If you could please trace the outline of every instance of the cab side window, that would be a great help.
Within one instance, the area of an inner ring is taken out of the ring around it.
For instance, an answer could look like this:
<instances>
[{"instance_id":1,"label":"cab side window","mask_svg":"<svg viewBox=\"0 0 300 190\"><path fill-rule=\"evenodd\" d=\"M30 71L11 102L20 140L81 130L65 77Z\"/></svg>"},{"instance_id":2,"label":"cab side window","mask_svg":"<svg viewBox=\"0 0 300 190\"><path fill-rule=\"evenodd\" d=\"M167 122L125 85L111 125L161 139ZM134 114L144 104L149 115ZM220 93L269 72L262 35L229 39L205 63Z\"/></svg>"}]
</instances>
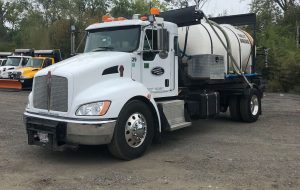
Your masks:
<instances>
[{"instance_id":1,"label":"cab side window","mask_svg":"<svg viewBox=\"0 0 300 190\"><path fill-rule=\"evenodd\" d=\"M45 59L44 63L43 68L45 68L49 66L51 66L52 61L50 60L52 59Z\"/></svg>"},{"instance_id":2,"label":"cab side window","mask_svg":"<svg viewBox=\"0 0 300 190\"><path fill-rule=\"evenodd\" d=\"M144 45L143 49L144 51L143 56L143 60L148 61L153 61L155 58L156 54L158 54L157 48L158 50L157 37L157 30L153 30L149 29L150 30L146 30L144 41Z\"/></svg>"},{"instance_id":3,"label":"cab side window","mask_svg":"<svg viewBox=\"0 0 300 190\"><path fill-rule=\"evenodd\" d=\"M23 58L22 61L21 65L23 66L27 66L26 65L29 59L27 58Z\"/></svg>"}]
</instances>

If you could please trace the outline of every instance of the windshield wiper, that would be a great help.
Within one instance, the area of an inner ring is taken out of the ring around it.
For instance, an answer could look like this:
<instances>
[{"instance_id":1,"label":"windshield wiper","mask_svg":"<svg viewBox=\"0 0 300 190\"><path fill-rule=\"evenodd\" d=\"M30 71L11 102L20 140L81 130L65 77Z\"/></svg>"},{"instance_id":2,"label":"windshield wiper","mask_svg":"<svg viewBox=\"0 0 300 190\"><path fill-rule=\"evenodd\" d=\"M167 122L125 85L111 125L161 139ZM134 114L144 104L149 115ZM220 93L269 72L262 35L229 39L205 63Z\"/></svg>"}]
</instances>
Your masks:
<instances>
[{"instance_id":1,"label":"windshield wiper","mask_svg":"<svg viewBox=\"0 0 300 190\"><path fill-rule=\"evenodd\" d=\"M113 50L115 48L111 46L101 46L103 47L98 47L92 50L92 52L101 51Z\"/></svg>"}]
</instances>

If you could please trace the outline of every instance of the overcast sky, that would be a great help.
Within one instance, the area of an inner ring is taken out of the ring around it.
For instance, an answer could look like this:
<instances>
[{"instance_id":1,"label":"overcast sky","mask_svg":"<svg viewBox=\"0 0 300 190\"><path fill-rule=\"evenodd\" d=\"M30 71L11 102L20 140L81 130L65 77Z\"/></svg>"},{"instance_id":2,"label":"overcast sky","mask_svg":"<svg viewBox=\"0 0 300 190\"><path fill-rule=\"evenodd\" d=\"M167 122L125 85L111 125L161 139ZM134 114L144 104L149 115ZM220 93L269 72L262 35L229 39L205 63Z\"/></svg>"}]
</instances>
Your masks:
<instances>
[{"instance_id":1,"label":"overcast sky","mask_svg":"<svg viewBox=\"0 0 300 190\"><path fill-rule=\"evenodd\" d=\"M250 7L249 5L251 2L251 0L208 0L207 2L202 9L207 15L218 16L219 14L223 14L226 9L228 15L240 14L247 13L250 11Z\"/></svg>"}]
</instances>

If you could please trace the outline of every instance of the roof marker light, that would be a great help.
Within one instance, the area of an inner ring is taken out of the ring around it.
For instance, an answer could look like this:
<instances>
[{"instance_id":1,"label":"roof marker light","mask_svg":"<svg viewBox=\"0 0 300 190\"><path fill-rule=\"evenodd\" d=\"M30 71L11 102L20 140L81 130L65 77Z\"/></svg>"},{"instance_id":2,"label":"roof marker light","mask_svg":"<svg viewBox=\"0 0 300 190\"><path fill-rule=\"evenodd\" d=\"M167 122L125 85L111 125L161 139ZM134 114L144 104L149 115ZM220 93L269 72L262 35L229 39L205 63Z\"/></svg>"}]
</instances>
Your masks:
<instances>
[{"instance_id":1,"label":"roof marker light","mask_svg":"<svg viewBox=\"0 0 300 190\"><path fill-rule=\"evenodd\" d=\"M105 22L109 22L113 21L113 18L109 15L106 15L102 16L102 21Z\"/></svg>"},{"instance_id":2,"label":"roof marker light","mask_svg":"<svg viewBox=\"0 0 300 190\"><path fill-rule=\"evenodd\" d=\"M143 21L147 21L148 19L148 17L146 16L142 16L140 19Z\"/></svg>"},{"instance_id":3,"label":"roof marker light","mask_svg":"<svg viewBox=\"0 0 300 190\"><path fill-rule=\"evenodd\" d=\"M121 21L128 20L124 17L118 17L117 20L119 21Z\"/></svg>"},{"instance_id":4,"label":"roof marker light","mask_svg":"<svg viewBox=\"0 0 300 190\"><path fill-rule=\"evenodd\" d=\"M159 15L160 14L160 10L157 8L151 8L150 12L152 16L153 15Z\"/></svg>"}]
</instances>

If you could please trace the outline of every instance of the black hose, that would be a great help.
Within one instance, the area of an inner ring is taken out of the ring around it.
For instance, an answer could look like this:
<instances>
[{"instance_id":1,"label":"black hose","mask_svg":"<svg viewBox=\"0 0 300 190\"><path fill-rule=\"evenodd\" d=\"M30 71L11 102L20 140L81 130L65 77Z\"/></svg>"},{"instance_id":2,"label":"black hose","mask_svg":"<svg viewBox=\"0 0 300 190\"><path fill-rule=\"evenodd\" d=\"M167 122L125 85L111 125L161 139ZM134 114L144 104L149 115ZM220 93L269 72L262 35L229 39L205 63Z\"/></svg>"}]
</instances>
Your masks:
<instances>
[{"instance_id":1,"label":"black hose","mask_svg":"<svg viewBox=\"0 0 300 190\"><path fill-rule=\"evenodd\" d=\"M189 32L189 27L186 27L186 31L185 40L184 48L182 53L181 58L185 58L184 57L186 54L187 45Z\"/></svg>"}]
</instances>

